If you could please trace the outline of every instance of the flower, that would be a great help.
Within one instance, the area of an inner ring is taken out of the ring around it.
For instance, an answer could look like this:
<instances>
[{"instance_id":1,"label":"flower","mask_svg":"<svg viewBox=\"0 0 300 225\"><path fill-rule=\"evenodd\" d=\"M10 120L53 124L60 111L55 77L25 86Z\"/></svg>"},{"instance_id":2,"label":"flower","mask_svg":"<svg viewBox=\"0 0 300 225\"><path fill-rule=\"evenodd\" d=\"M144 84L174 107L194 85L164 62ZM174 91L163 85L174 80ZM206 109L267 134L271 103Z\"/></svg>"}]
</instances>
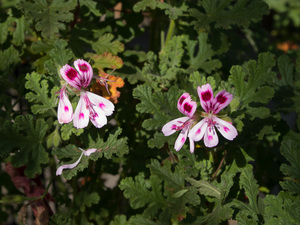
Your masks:
<instances>
[{"instance_id":1,"label":"flower","mask_svg":"<svg viewBox=\"0 0 300 225\"><path fill-rule=\"evenodd\" d=\"M97 151L97 149L95 148L90 149L86 150L87 151L80 149L82 148L79 148L82 152L78 160L75 162L71 164L67 164L61 165L61 166L57 168L56 173L57 176L62 174L62 171L65 169L72 169L76 167L79 163L83 155L88 156L93 153Z\"/></svg>"},{"instance_id":2,"label":"flower","mask_svg":"<svg viewBox=\"0 0 300 225\"><path fill-rule=\"evenodd\" d=\"M195 112L197 107L197 103L191 99L190 95L187 93L183 93L185 94L182 94L178 101L177 106L178 110L185 115L187 116L185 117L181 117L173 120L169 122L163 126L162 131L165 136L167 136L171 135L177 131L181 131L175 143L174 147L176 151L179 151L182 147L186 140L190 129L194 123L194 118L193 116ZM193 153L194 151L194 141L190 138L189 137L190 143L190 152Z\"/></svg>"},{"instance_id":3,"label":"flower","mask_svg":"<svg viewBox=\"0 0 300 225\"><path fill-rule=\"evenodd\" d=\"M224 90L220 91L214 98L213 95L213 91L210 84L205 84L197 89L200 100L200 103L205 112L201 112L201 116L205 118L203 119L192 128L189 133L188 137L194 141L200 141L204 136L204 143L206 147L214 147L218 144L219 140L215 128L228 140L233 140L238 134L236 129L231 123L226 121L219 118L217 114L230 103L233 97L232 95Z\"/></svg>"},{"instance_id":4,"label":"flower","mask_svg":"<svg viewBox=\"0 0 300 225\"><path fill-rule=\"evenodd\" d=\"M77 129L84 128L88 125L89 119L98 129L108 123L106 117L112 114L114 110L114 106L112 102L102 97L85 90L89 85L93 76L93 71L91 65L87 62L81 59L79 59L74 62L75 69L67 64L60 69L60 73L62 78L80 94L80 98L73 117L73 124ZM69 106L65 96L65 92L61 91L61 97L64 101L61 107L59 104L58 111L58 118L61 123L65 123L65 121L71 121L69 116L67 120L60 119L61 115L66 115L66 112L63 111L63 106L65 105Z\"/></svg>"},{"instance_id":5,"label":"flower","mask_svg":"<svg viewBox=\"0 0 300 225\"><path fill-rule=\"evenodd\" d=\"M59 97L59 101L57 113L58 120L60 124L65 123L69 123L73 118L73 108L66 93L66 86L63 86L60 91Z\"/></svg>"}]
</instances>

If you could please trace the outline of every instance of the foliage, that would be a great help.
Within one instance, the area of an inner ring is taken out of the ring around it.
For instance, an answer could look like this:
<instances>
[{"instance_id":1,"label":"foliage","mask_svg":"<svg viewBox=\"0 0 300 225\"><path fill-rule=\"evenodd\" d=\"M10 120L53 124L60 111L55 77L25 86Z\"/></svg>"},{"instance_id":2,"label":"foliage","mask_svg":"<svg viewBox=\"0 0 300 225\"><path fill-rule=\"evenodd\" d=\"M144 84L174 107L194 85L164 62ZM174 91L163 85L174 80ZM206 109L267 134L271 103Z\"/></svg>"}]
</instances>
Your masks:
<instances>
[{"instance_id":1,"label":"foliage","mask_svg":"<svg viewBox=\"0 0 300 225\"><path fill-rule=\"evenodd\" d=\"M182 0L178 1L140 0L133 1L59 0L2 0L0 6L0 102L0 159L4 170L0 172L1 185L0 200L0 223L6 224L8 220L21 224L107 224L112 225L153 224L228 224L231 219L239 224L297 224L300 219L299 153L300 109L300 88L299 11L299 1L275 0ZM209 83L215 93L224 90L232 94L233 98L229 105L216 115L236 127L239 135L233 140L227 140L220 135L217 147L207 148L202 140L195 142L195 152L190 154L189 147L192 142L187 141L179 151L175 151L174 146L180 131L165 137L161 128L168 122L184 116L177 108L178 99L184 93L188 93L197 104L195 116L191 118L193 126L205 116L202 111L197 88ZM79 90L66 85L59 71L66 64L72 65L76 59L83 59L91 64L93 71L93 78L90 86L80 91L90 91L113 102L115 107L113 114L107 117L108 123L99 129L90 124L84 129L75 128L72 121L62 125L58 120L58 102L65 87L73 109L77 107L80 96ZM56 176L56 169L67 164L61 175Z\"/></svg>"}]
</instances>

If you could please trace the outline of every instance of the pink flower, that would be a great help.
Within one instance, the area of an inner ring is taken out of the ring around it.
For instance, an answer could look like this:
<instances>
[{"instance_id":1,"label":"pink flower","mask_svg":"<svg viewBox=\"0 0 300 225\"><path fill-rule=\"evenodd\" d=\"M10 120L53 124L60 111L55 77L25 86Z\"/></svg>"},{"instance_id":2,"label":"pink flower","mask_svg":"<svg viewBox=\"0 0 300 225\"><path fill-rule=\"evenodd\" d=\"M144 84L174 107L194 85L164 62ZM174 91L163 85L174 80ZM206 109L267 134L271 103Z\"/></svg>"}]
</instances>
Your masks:
<instances>
[{"instance_id":1,"label":"pink flower","mask_svg":"<svg viewBox=\"0 0 300 225\"><path fill-rule=\"evenodd\" d=\"M108 100L102 97L85 90L89 85L93 76L93 71L91 65L87 62L81 59L79 59L74 62L75 69L67 64L60 69L61 76L67 83L78 91L79 91L80 97L78 104L75 111L73 119L73 123L76 128L84 128L88 125L89 119L98 129L108 123L106 117L112 114L114 110L114 105ZM58 107L58 115L62 115L67 114L63 111L63 107ZM64 124L64 119L60 121ZM64 94L65 92L60 91ZM67 98L63 98L64 100Z\"/></svg>"},{"instance_id":2,"label":"pink flower","mask_svg":"<svg viewBox=\"0 0 300 225\"><path fill-rule=\"evenodd\" d=\"M175 143L174 147L176 151L179 151L182 147L186 140L188 136L188 133L190 129L194 123L194 119L193 116L195 112L197 107L197 103L191 99L190 95L188 93L184 93L179 99L177 105L179 111L185 115L187 116L185 117L181 117L173 120L164 125L162 129L163 134L166 136L172 135L175 132L180 130L180 133ZM190 138L189 137L190 143L190 152L193 153L194 151L194 141Z\"/></svg>"},{"instance_id":3,"label":"pink flower","mask_svg":"<svg viewBox=\"0 0 300 225\"><path fill-rule=\"evenodd\" d=\"M60 124L65 123L69 123L73 118L73 108L70 102L66 93L66 88L67 87L63 86L60 91L58 108L57 113L58 120Z\"/></svg>"},{"instance_id":4,"label":"pink flower","mask_svg":"<svg viewBox=\"0 0 300 225\"><path fill-rule=\"evenodd\" d=\"M226 121L219 118L218 117L217 113L219 113L221 109L225 108L231 101L233 97L232 95L224 90L220 91L214 98L213 95L213 91L209 83L198 87L198 93L200 100L201 107L206 111L201 114L204 118L191 129L189 133L188 137L194 141L200 141L204 136L204 143L206 147L215 147L219 141L217 133L215 127L227 140L233 140L238 134L236 128L230 123Z\"/></svg>"},{"instance_id":5,"label":"pink flower","mask_svg":"<svg viewBox=\"0 0 300 225\"><path fill-rule=\"evenodd\" d=\"M79 148L82 152L78 160L75 162L71 164L67 164L61 165L61 166L57 168L56 173L56 175L61 175L63 170L66 169L72 169L76 167L79 163L83 155L88 156L93 153L97 151L97 149L95 148L90 149L86 150L87 151L80 149L82 148Z\"/></svg>"}]
</instances>

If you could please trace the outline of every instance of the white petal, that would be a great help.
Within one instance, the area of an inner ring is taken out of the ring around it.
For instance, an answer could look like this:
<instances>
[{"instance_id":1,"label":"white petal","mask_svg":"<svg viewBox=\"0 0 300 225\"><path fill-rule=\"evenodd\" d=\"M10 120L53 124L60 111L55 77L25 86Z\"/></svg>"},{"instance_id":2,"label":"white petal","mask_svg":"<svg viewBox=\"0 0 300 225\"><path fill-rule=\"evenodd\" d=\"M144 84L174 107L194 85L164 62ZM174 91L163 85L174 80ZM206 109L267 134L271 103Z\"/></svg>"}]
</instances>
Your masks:
<instances>
[{"instance_id":1,"label":"white petal","mask_svg":"<svg viewBox=\"0 0 300 225\"><path fill-rule=\"evenodd\" d=\"M90 83L93 76L93 70L90 64L87 62L81 59L77 59L79 60L74 61L74 65L77 71L80 73L81 77L81 83L84 88L88 87L88 86Z\"/></svg>"},{"instance_id":2,"label":"white petal","mask_svg":"<svg viewBox=\"0 0 300 225\"><path fill-rule=\"evenodd\" d=\"M204 137L204 143L206 147L214 147L218 144L219 138L218 140L218 136L215 130L214 126L209 126L206 130Z\"/></svg>"},{"instance_id":3,"label":"white petal","mask_svg":"<svg viewBox=\"0 0 300 225\"><path fill-rule=\"evenodd\" d=\"M61 175L63 170L66 169L71 169L77 166L80 161L82 157L83 153L82 153L78 160L75 162L71 164L67 164L61 165L58 169L57 167L56 174L57 175Z\"/></svg>"},{"instance_id":4,"label":"white petal","mask_svg":"<svg viewBox=\"0 0 300 225\"><path fill-rule=\"evenodd\" d=\"M238 134L237 130L236 129L233 125L228 122L223 120L216 117L213 117L214 121L216 121L216 125L215 126L224 137L229 140L233 140Z\"/></svg>"},{"instance_id":5,"label":"white petal","mask_svg":"<svg viewBox=\"0 0 300 225\"><path fill-rule=\"evenodd\" d=\"M174 147L176 151L179 151L181 149L187 138L187 132L180 132L180 133L175 143L175 146Z\"/></svg>"},{"instance_id":6,"label":"white petal","mask_svg":"<svg viewBox=\"0 0 300 225\"><path fill-rule=\"evenodd\" d=\"M69 123L73 118L73 109L71 104L69 100L67 94L66 96L66 91L63 87L60 93L58 108L57 113L58 120L60 124L67 123Z\"/></svg>"},{"instance_id":7,"label":"white petal","mask_svg":"<svg viewBox=\"0 0 300 225\"><path fill-rule=\"evenodd\" d=\"M104 115L109 116L113 113L114 109L115 108L113 103L106 99L100 96L90 92L86 92L87 95L92 104L96 105L95 106L100 108Z\"/></svg>"},{"instance_id":8,"label":"white petal","mask_svg":"<svg viewBox=\"0 0 300 225\"><path fill-rule=\"evenodd\" d=\"M81 81L82 78L81 77L79 73L73 68L67 64L61 68L60 71L61 76L67 83L73 87L78 88L76 89L80 90L82 86Z\"/></svg>"},{"instance_id":9,"label":"white petal","mask_svg":"<svg viewBox=\"0 0 300 225\"><path fill-rule=\"evenodd\" d=\"M93 107L94 112L92 113L90 110L90 119L92 123L93 123L95 127L100 128L107 124L107 119L105 115L104 115L102 110L98 107Z\"/></svg>"},{"instance_id":10,"label":"white petal","mask_svg":"<svg viewBox=\"0 0 300 225\"><path fill-rule=\"evenodd\" d=\"M79 101L74 114L73 122L74 126L78 129L80 128L84 128L88 125L89 119L89 110L87 107L87 103L85 98L87 98L86 93L82 93L80 97Z\"/></svg>"},{"instance_id":11,"label":"white petal","mask_svg":"<svg viewBox=\"0 0 300 225\"><path fill-rule=\"evenodd\" d=\"M83 149L83 154L86 156L91 156L89 155L97 151L97 149L95 148L91 148L93 149L89 149L85 151Z\"/></svg>"},{"instance_id":12,"label":"white petal","mask_svg":"<svg viewBox=\"0 0 300 225\"><path fill-rule=\"evenodd\" d=\"M177 131L179 130L175 128L182 126L189 118L190 117L180 117L182 118L177 118L167 123L163 126L162 131L165 136L169 136L176 132Z\"/></svg>"},{"instance_id":13,"label":"white petal","mask_svg":"<svg viewBox=\"0 0 300 225\"><path fill-rule=\"evenodd\" d=\"M190 138L189 137L190 147L190 152L193 153L194 153L195 145L194 146L194 141Z\"/></svg>"},{"instance_id":14,"label":"white petal","mask_svg":"<svg viewBox=\"0 0 300 225\"><path fill-rule=\"evenodd\" d=\"M195 141L200 141L202 139L204 135L208 125L207 118L202 119L200 122L199 122L191 129L189 133L189 137Z\"/></svg>"}]
</instances>

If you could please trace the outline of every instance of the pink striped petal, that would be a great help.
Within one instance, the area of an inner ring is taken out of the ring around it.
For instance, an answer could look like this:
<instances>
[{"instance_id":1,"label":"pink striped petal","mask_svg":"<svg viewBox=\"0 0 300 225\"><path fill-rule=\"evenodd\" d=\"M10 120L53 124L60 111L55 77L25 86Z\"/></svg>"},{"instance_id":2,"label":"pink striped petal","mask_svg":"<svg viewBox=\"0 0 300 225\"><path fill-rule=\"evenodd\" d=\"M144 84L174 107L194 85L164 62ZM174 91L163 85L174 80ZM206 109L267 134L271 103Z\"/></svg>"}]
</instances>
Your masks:
<instances>
[{"instance_id":1,"label":"pink striped petal","mask_svg":"<svg viewBox=\"0 0 300 225\"><path fill-rule=\"evenodd\" d=\"M191 118L194 114L196 110L197 107L197 103L191 99L190 95L188 93L184 93L179 99L177 105L178 108L180 112L184 114Z\"/></svg>"},{"instance_id":2,"label":"pink striped petal","mask_svg":"<svg viewBox=\"0 0 300 225\"><path fill-rule=\"evenodd\" d=\"M183 113L184 113L183 108L183 103L186 99L190 99L191 101L191 98L189 94L190 93L185 93L181 95L178 101L177 106L178 110Z\"/></svg>"},{"instance_id":3,"label":"pink striped petal","mask_svg":"<svg viewBox=\"0 0 300 225\"><path fill-rule=\"evenodd\" d=\"M188 117L180 117L182 118L177 118L167 123L163 126L162 131L165 136L169 136L176 132L176 131L180 130L179 128L190 118Z\"/></svg>"},{"instance_id":4,"label":"pink striped petal","mask_svg":"<svg viewBox=\"0 0 300 225\"><path fill-rule=\"evenodd\" d=\"M80 90L82 86L81 81L82 78L81 77L79 73L73 68L67 64L61 68L60 71L61 76L68 84L77 89Z\"/></svg>"},{"instance_id":5,"label":"pink striped petal","mask_svg":"<svg viewBox=\"0 0 300 225\"><path fill-rule=\"evenodd\" d=\"M204 143L206 147L215 147L218 143L219 141L218 136L215 130L214 126L209 126L206 130L206 131L204 135Z\"/></svg>"},{"instance_id":6,"label":"pink striped petal","mask_svg":"<svg viewBox=\"0 0 300 225\"><path fill-rule=\"evenodd\" d=\"M109 116L113 113L114 109L115 108L113 103L106 99L100 96L93 93L87 91L86 93L91 103L96 107L97 107L101 110L103 115Z\"/></svg>"},{"instance_id":7,"label":"pink striped petal","mask_svg":"<svg viewBox=\"0 0 300 225\"><path fill-rule=\"evenodd\" d=\"M87 62L81 59L76 59L78 60L74 61L74 65L76 69L79 73L81 76L81 83L82 87L87 88L90 83L93 76L93 70L90 64Z\"/></svg>"},{"instance_id":8,"label":"pink striped petal","mask_svg":"<svg viewBox=\"0 0 300 225\"><path fill-rule=\"evenodd\" d=\"M79 101L74 114L73 122L74 126L78 129L80 128L84 128L88 125L89 119L89 110L87 104L88 104L88 100L85 92L83 92L80 97Z\"/></svg>"},{"instance_id":9,"label":"pink striped petal","mask_svg":"<svg viewBox=\"0 0 300 225\"><path fill-rule=\"evenodd\" d=\"M67 123L69 123L73 118L73 109L71 103L68 98L65 87L63 87L60 92L58 108L57 113L58 120L60 124Z\"/></svg>"},{"instance_id":10,"label":"pink striped petal","mask_svg":"<svg viewBox=\"0 0 300 225\"><path fill-rule=\"evenodd\" d=\"M223 90L219 92L214 99L213 104L213 109L212 109L214 114L216 114L221 110L227 106L231 101L233 97L233 95L229 93L224 90Z\"/></svg>"},{"instance_id":11,"label":"pink striped petal","mask_svg":"<svg viewBox=\"0 0 300 225\"><path fill-rule=\"evenodd\" d=\"M203 119L199 122L191 129L189 133L189 137L195 141L200 141L203 137L205 133L208 126L207 118L205 118Z\"/></svg>"},{"instance_id":12,"label":"pink striped petal","mask_svg":"<svg viewBox=\"0 0 300 225\"><path fill-rule=\"evenodd\" d=\"M187 132L180 132L180 133L175 143L174 149L177 151L179 151L181 149L185 142L187 138Z\"/></svg>"},{"instance_id":13,"label":"pink striped petal","mask_svg":"<svg viewBox=\"0 0 300 225\"><path fill-rule=\"evenodd\" d=\"M210 85L211 84L206 84L204 85L203 85L197 89L199 98L200 98L200 103L202 108L208 113L212 108L213 101L214 97L213 95L213 91Z\"/></svg>"},{"instance_id":14,"label":"pink striped petal","mask_svg":"<svg viewBox=\"0 0 300 225\"><path fill-rule=\"evenodd\" d=\"M215 128L216 126L218 130L226 139L230 140L233 140L238 134L237 130L236 129L233 125L228 122L223 120L216 117L213 118L216 123Z\"/></svg>"}]
</instances>

